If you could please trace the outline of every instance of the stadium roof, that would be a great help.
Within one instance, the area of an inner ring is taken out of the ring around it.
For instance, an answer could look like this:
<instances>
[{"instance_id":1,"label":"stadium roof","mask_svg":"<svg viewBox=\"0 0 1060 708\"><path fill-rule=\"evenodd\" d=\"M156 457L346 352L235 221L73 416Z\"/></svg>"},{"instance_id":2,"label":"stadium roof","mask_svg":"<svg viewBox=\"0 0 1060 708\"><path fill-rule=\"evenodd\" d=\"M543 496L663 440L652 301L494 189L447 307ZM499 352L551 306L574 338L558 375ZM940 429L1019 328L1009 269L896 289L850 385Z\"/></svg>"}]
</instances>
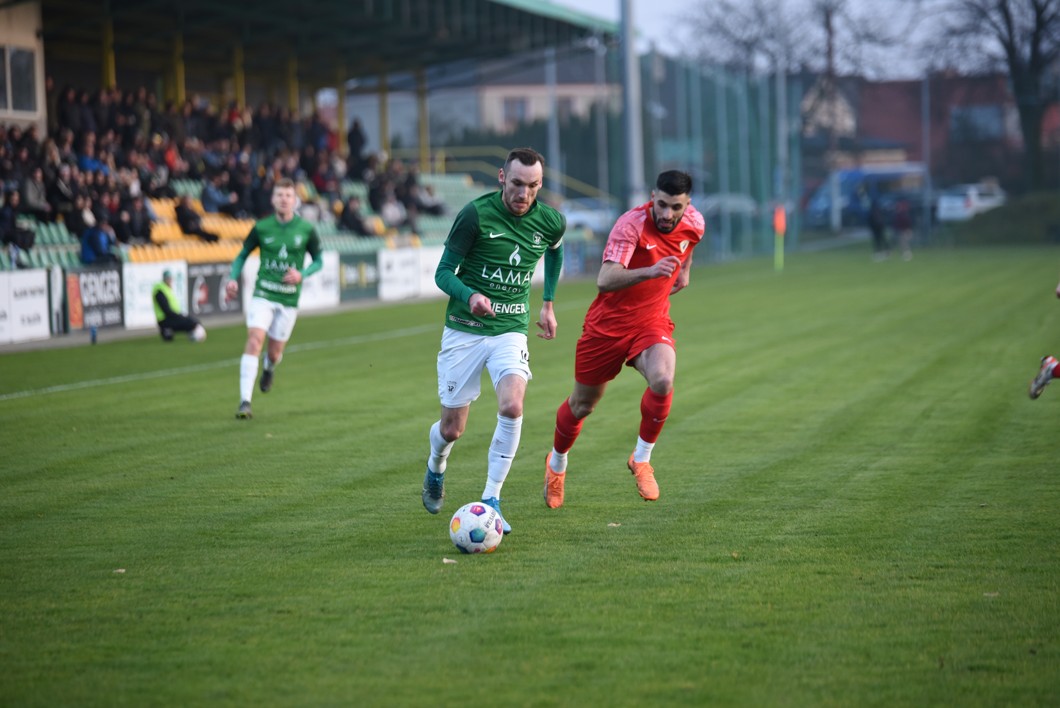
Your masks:
<instances>
[{"instance_id":1,"label":"stadium roof","mask_svg":"<svg viewBox=\"0 0 1060 708\"><path fill-rule=\"evenodd\" d=\"M617 35L618 25L540 0L259 0L249 3L244 0L41 0L43 38L50 54L98 60L107 17L111 19L117 65L134 64L143 68L163 69L172 60L175 39L182 38L184 60L223 70L231 66L234 46L241 46L246 74L274 74L286 71L290 57L297 57L298 74L301 78L333 82L341 69L349 77L397 73L459 60L496 58L547 47L567 46L595 35ZM0 0L0 8L21 4L29 0Z\"/></svg>"}]
</instances>

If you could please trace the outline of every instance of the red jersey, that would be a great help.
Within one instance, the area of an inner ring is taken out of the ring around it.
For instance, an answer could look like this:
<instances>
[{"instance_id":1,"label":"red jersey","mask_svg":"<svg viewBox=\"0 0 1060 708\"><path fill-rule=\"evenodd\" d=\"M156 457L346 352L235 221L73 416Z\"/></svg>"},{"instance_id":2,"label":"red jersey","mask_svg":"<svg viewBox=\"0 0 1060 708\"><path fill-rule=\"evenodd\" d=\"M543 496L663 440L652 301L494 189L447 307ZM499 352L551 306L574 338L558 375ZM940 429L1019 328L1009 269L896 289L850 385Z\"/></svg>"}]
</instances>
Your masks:
<instances>
[{"instance_id":1,"label":"red jersey","mask_svg":"<svg viewBox=\"0 0 1060 708\"><path fill-rule=\"evenodd\" d=\"M702 215L690 203L675 228L669 234L658 231L652 216L652 201L623 213L611 231L603 252L603 261L619 262L628 269L637 269L651 266L666 256L677 256L683 266L704 234L705 223ZM626 335L648 323L662 321L672 330L673 325L669 318L669 295L681 269L677 268L669 278L653 278L624 289L599 293L589 308L584 323L584 333L596 336L614 337Z\"/></svg>"}]
</instances>

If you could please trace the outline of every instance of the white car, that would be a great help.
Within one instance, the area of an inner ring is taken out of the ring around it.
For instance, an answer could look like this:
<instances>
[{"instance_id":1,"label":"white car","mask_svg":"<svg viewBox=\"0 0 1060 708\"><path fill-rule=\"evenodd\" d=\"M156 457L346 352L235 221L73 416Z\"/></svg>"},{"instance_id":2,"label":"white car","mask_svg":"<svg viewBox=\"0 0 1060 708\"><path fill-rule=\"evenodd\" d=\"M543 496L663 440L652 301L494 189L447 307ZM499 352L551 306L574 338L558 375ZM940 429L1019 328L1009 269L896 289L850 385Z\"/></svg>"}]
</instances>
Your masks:
<instances>
[{"instance_id":1,"label":"white car","mask_svg":"<svg viewBox=\"0 0 1060 708\"><path fill-rule=\"evenodd\" d=\"M939 196L937 207L937 219L941 222L965 221L980 213L1002 206L1006 201L1006 194L998 185L988 183L958 185L946 190Z\"/></svg>"},{"instance_id":2,"label":"white car","mask_svg":"<svg viewBox=\"0 0 1060 708\"><path fill-rule=\"evenodd\" d=\"M576 229L588 229L595 235L603 234L605 237L610 231L620 214L617 208L607 200L594 198L576 198L566 200L560 209L566 218L568 231Z\"/></svg>"}]
</instances>

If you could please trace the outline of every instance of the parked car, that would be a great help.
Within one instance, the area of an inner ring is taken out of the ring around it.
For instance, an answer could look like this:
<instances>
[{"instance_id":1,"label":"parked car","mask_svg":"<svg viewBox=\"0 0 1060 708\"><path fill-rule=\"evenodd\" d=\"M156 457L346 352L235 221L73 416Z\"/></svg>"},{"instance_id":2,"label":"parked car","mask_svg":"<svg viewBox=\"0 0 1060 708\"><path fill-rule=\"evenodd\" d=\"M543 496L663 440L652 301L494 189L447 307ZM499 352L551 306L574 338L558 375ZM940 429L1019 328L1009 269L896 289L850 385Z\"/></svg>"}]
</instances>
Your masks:
<instances>
[{"instance_id":1,"label":"parked car","mask_svg":"<svg viewBox=\"0 0 1060 708\"><path fill-rule=\"evenodd\" d=\"M561 211L566 217L568 230L587 228L595 235L602 234L606 236L610 231L620 214L616 205L605 199L587 197L567 199L562 204Z\"/></svg>"},{"instance_id":2,"label":"parked car","mask_svg":"<svg viewBox=\"0 0 1060 708\"><path fill-rule=\"evenodd\" d=\"M818 186L808 201L804 211L805 225L812 229L829 228L832 224L832 191L838 194L840 227L865 226L872 199L880 199L886 212L888 202L893 202L902 195L913 195L923 191L928 177L925 168L921 163L894 163L890 164L872 164L854 168L836 170Z\"/></svg>"},{"instance_id":3,"label":"parked car","mask_svg":"<svg viewBox=\"0 0 1060 708\"><path fill-rule=\"evenodd\" d=\"M980 182L982 183L957 185L942 192L938 198L937 207L937 218L941 222L965 221L978 214L1003 205L1006 201L1007 197L1005 193L997 184L990 182Z\"/></svg>"}]
</instances>

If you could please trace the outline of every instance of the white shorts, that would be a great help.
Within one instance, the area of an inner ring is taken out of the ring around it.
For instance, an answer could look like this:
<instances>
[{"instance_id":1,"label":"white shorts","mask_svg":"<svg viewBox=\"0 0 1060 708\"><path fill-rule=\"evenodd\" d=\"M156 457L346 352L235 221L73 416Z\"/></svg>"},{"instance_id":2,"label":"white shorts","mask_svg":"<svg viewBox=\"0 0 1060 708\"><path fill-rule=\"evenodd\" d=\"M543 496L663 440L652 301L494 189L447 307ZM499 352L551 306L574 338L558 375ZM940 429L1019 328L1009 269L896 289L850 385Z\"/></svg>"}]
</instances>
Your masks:
<instances>
[{"instance_id":1,"label":"white shorts","mask_svg":"<svg viewBox=\"0 0 1060 708\"><path fill-rule=\"evenodd\" d=\"M248 329L260 329L265 330L271 340L284 342L288 341L292 333L297 317L297 308L285 306L259 297L253 297L248 308L246 320Z\"/></svg>"},{"instance_id":2,"label":"white shorts","mask_svg":"<svg viewBox=\"0 0 1060 708\"><path fill-rule=\"evenodd\" d=\"M510 333L494 336L487 336L459 331L446 327L443 331L441 343L442 347L437 359L439 396L442 406L449 408L463 408L478 398L481 392L481 375L484 367L488 370L495 390L502 377L513 373L528 381L532 378L530 369L526 333Z\"/></svg>"}]
</instances>

